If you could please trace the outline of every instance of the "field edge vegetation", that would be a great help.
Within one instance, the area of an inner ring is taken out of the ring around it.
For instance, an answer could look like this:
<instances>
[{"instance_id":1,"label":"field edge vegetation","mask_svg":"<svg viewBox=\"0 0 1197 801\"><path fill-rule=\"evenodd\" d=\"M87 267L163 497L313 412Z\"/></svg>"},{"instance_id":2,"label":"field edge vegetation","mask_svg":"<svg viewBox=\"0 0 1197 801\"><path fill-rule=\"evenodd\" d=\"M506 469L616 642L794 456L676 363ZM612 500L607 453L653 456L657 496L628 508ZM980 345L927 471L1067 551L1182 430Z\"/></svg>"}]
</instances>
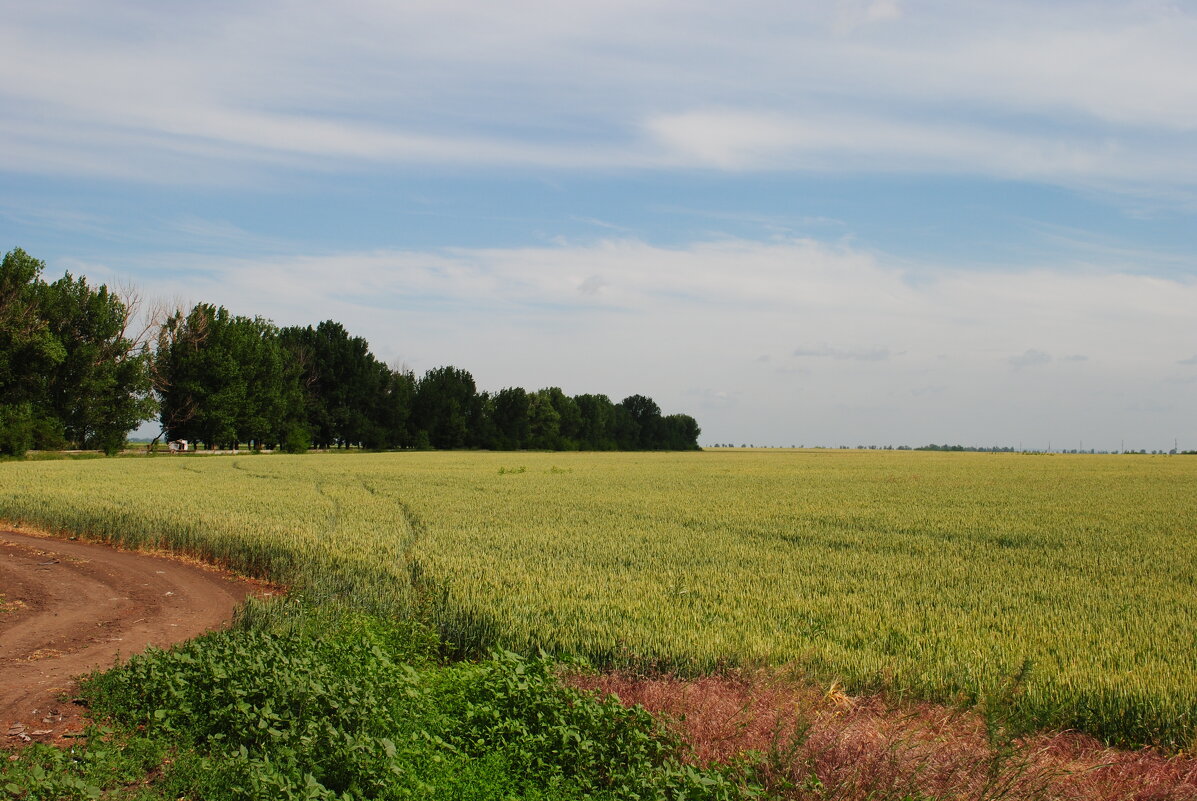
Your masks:
<instances>
[{"instance_id":1,"label":"field edge vegetation","mask_svg":"<svg viewBox=\"0 0 1197 801\"><path fill-rule=\"evenodd\" d=\"M232 630L212 633L164 651L154 649L85 679L82 692L98 722L74 748L31 745L0 762L0 797L26 801L200 797L212 801L276 798L330 799L401 798L458 799L680 799L727 801L752 793L744 770L696 768L683 762L680 742L644 711L562 685L552 660L500 652L475 662L439 662L434 634L419 622L379 618L332 604L317 606L291 599L268 602L249 601Z\"/></svg>"}]
</instances>

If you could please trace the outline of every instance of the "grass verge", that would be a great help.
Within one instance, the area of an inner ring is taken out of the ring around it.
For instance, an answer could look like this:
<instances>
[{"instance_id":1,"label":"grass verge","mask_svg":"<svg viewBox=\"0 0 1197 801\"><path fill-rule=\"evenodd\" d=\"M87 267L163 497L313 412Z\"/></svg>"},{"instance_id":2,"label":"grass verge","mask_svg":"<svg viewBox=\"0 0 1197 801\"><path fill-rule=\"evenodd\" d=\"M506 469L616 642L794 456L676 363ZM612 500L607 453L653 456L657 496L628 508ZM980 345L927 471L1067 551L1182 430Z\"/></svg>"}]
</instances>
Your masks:
<instances>
[{"instance_id":1,"label":"grass verge","mask_svg":"<svg viewBox=\"0 0 1197 801\"><path fill-rule=\"evenodd\" d=\"M209 801L261 799L614 799L732 799L744 793L726 772L697 769L682 762L679 742L645 712L562 685L552 660L499 653L479 662L437 663L437 641L421 626L328 607L314 608L287 600L245 616L233 630L210 634L168 651L152 650L84 681L83 691L97 719L107 720L109 728L92 728L82 745L66 750L34 745L0 762L0 797L20 800L201 798Z\"/></svg>"}]
</instances>

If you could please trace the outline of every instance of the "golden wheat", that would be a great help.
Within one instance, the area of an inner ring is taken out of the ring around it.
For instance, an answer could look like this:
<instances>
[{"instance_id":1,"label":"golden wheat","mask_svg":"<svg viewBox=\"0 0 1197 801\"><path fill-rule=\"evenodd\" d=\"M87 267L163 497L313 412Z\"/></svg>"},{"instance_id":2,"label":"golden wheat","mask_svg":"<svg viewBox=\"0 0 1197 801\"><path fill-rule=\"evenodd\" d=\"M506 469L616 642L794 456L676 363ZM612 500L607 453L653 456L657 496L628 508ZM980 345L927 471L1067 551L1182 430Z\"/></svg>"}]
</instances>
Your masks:
<instances>
[{"instance_id":1,"label":"golden wheat","mask_svg":"<svg viewBox=\"0 0 1197 801\"><path fill-rule=\"evenodd\" d=\"M603 659L698 671L722 664L792 664L827 681L968 702L1005 697L1011 710L1041 725L1080 728L1122 741L1188 745L1197 727L1196 458L769 450L669 454L449 453L154 458L0 464L0 515L10 521L177 549L286 581L315 596L340 595L363 606L401 612L419 603L432 610L446 634L461 645L535 647ZM1029 679L1010 686L1029 659Z\"/></svg>"}]
</instances>

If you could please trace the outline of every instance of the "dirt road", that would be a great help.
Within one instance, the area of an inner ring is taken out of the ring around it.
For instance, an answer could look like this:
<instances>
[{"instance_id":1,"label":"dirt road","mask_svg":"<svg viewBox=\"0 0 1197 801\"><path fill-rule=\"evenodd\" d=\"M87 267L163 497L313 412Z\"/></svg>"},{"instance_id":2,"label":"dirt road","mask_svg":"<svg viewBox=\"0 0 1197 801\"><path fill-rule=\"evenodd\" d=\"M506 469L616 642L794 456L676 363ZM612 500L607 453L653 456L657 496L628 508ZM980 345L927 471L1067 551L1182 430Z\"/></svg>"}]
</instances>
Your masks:
<instances>
[{"instance_id":1,"label":"dirt road","mask_svg":"<svg viewBox=\"0 0 1197 801\"><path fill-rule=\"evenodd\" d=\"M49 742L82 729L81 707L71 701L76 686L75 677L141 651L150 645L165 647L228 623L235 606L248 595L263 592L264 586L170 558L117 550L108 546L0 531L0 747L33 740Z\"/></svg>"}]
</instances>

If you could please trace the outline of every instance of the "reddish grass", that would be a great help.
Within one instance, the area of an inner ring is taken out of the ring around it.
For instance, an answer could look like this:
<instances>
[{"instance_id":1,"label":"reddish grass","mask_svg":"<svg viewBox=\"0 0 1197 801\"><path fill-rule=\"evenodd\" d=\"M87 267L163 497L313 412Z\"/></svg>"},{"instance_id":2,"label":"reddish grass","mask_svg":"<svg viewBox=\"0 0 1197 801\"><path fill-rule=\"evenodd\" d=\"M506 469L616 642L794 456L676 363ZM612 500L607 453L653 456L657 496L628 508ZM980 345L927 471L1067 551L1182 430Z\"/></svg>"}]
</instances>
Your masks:
<instances>
[{"instance_id":1,"label":"reddish grass","mask_svg":"<svg viewBox=\"0 0 1197 801\"><path fill-rule=\"evenodd\" d=\"M852 698L833 688L828 692L766 673L746 673L685 680L671 677L651 678L611 673L565 677L571 685L603 694L615 694L627 705L638 704L666 719L690 749L689 757L698 764L738 762L754 751L759 757L759 779L771 790L791 798L854 801L890 799L984 799L1084 801L1197 801L1197 759L1149 750L1125 751L1107 748L1093 738L1071 733L1041 734L1003 746L991 742L980 715L930 704L890 704L878 696Z\"/></svg>"}]
</instances>

